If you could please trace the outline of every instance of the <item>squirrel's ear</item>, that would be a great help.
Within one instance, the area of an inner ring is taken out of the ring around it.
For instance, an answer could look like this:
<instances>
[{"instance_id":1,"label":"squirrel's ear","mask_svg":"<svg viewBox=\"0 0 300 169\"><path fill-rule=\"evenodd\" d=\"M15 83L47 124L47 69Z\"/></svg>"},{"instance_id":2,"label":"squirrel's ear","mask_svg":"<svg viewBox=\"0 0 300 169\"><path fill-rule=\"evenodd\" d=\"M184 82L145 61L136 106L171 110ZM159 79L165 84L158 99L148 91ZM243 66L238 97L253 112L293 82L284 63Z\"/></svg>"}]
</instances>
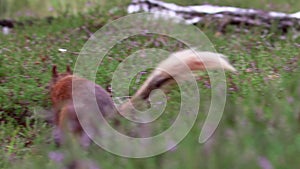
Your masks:
<instances>
[{"instance_id":1,"label":"squirrel's ear","mask_svg":"<svg viewBox=\"0 0 300 169\"><path fill-rule=\"evenodd\" d=\"M66 71L67 73L72 74L72 69L71 71L70 65L67 65L66 67Z\"/></svg>"},{"instance_id":2,"label":"squirrel's ear","mask_svg":"<svg viewBox=\"0 0 300 169\"><path fill-rule=\"evenodd\" d=\"M52 76L53 78L57 78L58 76L57 70L57 66L56 65L52 65Z\"/></svg>"}]
</instances>

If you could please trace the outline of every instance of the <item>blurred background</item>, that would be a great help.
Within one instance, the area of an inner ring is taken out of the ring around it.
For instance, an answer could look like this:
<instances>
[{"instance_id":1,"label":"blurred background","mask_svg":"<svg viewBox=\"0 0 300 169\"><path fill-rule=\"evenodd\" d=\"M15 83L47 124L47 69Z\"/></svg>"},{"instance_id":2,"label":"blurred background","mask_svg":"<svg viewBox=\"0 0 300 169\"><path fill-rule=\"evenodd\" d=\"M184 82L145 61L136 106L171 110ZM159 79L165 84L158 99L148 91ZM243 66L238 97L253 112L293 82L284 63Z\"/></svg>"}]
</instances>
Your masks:
<instances>
[{"instance_id":1,"label":"blurred background","mask_svg":"<svg viewBox=\"0 0 300 169\"><path fill-rule=\"evenodd\" d=\"M28 16L34 17L57 16L61 14L76 14L88 12L88 11L110 6L112 7L116 5L123 6L127 5L132 1L128 0L117 0L113 1L105 0L49 0L45 1L41 0L0 0L0 18L16 18L20 17L22 18ZM163 2L168 2L175 3L179 5L198 5L207 3L216 5L240 7L245 8L254 8L266 10L273 10L290 13L299 11L300 1L296 0L254 0L250 1L242 0L241 1L237 0L191 0L187 1L181 0L166 0Z\"/></svg>"}]
</instances>

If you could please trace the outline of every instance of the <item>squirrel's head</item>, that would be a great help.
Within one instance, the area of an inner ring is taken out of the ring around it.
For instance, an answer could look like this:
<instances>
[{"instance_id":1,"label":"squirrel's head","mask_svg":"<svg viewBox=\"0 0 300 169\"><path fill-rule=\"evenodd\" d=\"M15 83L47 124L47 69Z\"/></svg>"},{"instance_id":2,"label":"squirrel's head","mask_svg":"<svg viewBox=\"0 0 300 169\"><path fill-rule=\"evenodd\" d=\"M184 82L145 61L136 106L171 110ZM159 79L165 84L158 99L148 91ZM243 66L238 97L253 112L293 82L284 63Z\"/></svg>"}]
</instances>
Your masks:
<instances>
[{"instance_id":1,"label":"squirrel's head","mask_svg":"<svg viewBox=\"0 0 300 169\"><path fill-rule=\"evenodd\" d=\"M58 66L54 65L52 67L52 78L50 82L50 90L54 84L55 84L61 79L69 75L72 75L73 73L70 67L70 65L67 65L66 67L66 71L64 73L60 73L57 71L57 67Z\"/></svg>"}]
</instances>

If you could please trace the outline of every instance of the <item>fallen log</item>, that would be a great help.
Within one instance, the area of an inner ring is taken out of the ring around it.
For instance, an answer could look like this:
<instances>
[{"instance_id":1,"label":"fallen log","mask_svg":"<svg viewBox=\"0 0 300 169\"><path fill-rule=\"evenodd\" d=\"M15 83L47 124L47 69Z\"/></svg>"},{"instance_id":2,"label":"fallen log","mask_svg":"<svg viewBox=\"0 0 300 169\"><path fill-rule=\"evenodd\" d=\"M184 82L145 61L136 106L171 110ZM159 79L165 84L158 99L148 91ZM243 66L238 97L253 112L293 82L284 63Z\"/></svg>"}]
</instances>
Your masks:
<instances>
[{"instance_id":1,"label":"fallen log","mask_svg":"<svg viewBox=\"0 0 300 169\"><path fill-rule=\"evenodd\" d=\"M128 6L127 11L129 13L142 12L149 12L162 15L175 16L180 18L184 20L186 24L190 24L203 23L201 24L213 23L218 25L218 32L224 32L227 25L235 25L251 27L253 26L257 26L265 28L270 29L275 25L279 29L286 33L289 29L300 30L300 12L295 13L291 14L281 13L283 12L266 11L255 9L248 9L232 7L222 6L209 5L187 6L181 6L171 3L167 3L162 1L156 0L133 0L131 4Z\"/></svg>"}]
</instances>

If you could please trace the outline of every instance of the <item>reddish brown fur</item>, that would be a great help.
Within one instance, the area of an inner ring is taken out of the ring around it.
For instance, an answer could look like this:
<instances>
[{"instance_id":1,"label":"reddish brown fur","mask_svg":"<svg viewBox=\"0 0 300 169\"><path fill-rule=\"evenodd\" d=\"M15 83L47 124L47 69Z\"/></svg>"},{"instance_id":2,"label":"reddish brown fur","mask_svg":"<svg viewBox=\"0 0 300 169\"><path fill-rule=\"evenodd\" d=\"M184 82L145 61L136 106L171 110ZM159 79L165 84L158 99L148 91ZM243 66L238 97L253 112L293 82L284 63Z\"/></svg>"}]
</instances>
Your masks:
<instances>
[{"instance_id":1,"label":"reddish brown fur","mask_svg":"<svg viewBox=\"0 0 300 169\"><path fill-rule=\"evenodd\" d=\"M64 136L63 132L66 130L71 131L71 133L80 137L84 137L86 136L80 124L73 104L73 100L72 95L76 94L81 96L86 94L82 91L91 86L91 85L95 85L95 94L99 109L105 117L106 115L113 114L116 112L112 101L108 93L98 85L97 85L90 81L73 75L69 67L68 66L65 73L58 73L55 66L53 66L52 73L52 79L50 87L51 87L50 91L51 99L53 107L54 115L54 123L56 127L54 136L57 144L61 144ZM76 89L72 92L72 86L73 82L76 82ZM85 103L85 105L89 108L88 102ZM90 97L87 93L85 97Z\"/></svg>"},{"instance_id":2,"label":"reddish brown fur","mask_svg":"<svg viewBox=\"0 0 300 169\"><path fill-rule=\"evenodd\" d=\"M72 73L70 70L69 66L68 65L65 73L59 73L58 74L56 65L54 65L52 69L52 78L50 86L50 91L51 99L53 107L55 119L54 118L54 123L57 125L59 125L60 114L61 110L64 105L64 102L66 102L70 100L71 98L72 83L72 79L67 77L72 77ZM63 80L61 79L66 78Z\"/></svg>"}]
</instances>

